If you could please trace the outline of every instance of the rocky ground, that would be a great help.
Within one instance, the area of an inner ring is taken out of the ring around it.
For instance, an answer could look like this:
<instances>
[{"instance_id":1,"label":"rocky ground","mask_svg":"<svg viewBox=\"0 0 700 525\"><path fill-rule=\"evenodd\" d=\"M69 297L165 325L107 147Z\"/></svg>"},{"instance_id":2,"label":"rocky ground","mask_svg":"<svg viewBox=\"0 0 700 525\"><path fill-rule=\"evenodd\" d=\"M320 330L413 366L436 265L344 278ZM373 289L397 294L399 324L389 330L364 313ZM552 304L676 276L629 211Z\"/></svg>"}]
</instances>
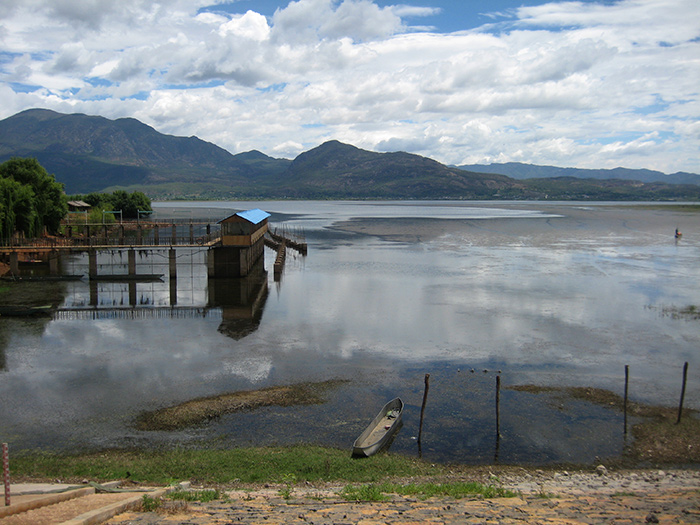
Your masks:
<instances>
[{"instance_id":1,"label":"rocky ground","mask_svg":"<svg viewBox=\"0 0 700 525\"><path fill-rule=\"evenodd\" d=\"M700 472L694 470L612 471L600 466L596 471L528 471L524 469L509 469L480 473L476 477L487 478L491 483L516 492L515 497L489 499L470 497L457 499L444 497L425 499L390 494L388 502L348 502L339 497L340 486L311 486L295 487L287 494L283 487L241 488L229 491L225 499L207 503L167 501L156 512L129 512L117 516L106 522L113 525L140 524L181 525L246 524L360 524L364 525L435 524L472 524L480 523L519 524L527 523L552 524L668 523L700 523ZM454 482L463 475L455 475Z\"/></svg>"}]
</instances>

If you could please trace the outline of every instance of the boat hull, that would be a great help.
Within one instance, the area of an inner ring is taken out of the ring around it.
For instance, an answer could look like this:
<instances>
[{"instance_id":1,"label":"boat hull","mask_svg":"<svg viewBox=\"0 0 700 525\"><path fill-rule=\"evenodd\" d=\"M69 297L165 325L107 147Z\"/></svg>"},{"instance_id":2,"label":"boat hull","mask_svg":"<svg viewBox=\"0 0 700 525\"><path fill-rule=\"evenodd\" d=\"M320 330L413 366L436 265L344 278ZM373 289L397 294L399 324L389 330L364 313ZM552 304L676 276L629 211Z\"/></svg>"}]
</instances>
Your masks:
<instances>
[{"instance_id":1,"label":"boat hull","mask_svg":"<svg viewBox=\"0 0 700 525\"><path fill-rule=\"evenodd\" d=\"M395 398L387 403L380 411L374 419L356 440L353 444L352 456L357 457L368 457L375 454L388 446L398 430L402 425L402 417L404 405L400 398Z\"/></svg>"}]
</instances>

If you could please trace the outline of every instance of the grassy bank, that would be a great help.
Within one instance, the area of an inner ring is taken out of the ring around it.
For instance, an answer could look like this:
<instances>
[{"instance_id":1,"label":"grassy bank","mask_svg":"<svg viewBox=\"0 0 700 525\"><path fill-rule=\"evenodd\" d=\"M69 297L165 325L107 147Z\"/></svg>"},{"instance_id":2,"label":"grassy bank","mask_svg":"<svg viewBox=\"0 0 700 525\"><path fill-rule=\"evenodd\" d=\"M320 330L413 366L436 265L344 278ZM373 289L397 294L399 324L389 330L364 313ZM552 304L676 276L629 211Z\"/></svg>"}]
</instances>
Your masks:
<instances>
[{"instance_id":1,"label":"grassy bank","mask_svg":"<svg viewBox=\"0 0 700 525\"><path fill-rule=\"evenodd\" d=\"M12 479L61 480L67 482L79 482L85 479L99 481L126 479L140 483L163 484L184 480L210 485L285 483L291 478L298 482L325 482L372 483L395 477L435 476L448 473L447 467L427 463L415 458L386 454L381 454L365 459L352 459L348 451L312 446L298 446L288 447L241 448L228 450L115 451L71 456L46 454L35 454L11 459Z\"/></svg>"}]
</instances>

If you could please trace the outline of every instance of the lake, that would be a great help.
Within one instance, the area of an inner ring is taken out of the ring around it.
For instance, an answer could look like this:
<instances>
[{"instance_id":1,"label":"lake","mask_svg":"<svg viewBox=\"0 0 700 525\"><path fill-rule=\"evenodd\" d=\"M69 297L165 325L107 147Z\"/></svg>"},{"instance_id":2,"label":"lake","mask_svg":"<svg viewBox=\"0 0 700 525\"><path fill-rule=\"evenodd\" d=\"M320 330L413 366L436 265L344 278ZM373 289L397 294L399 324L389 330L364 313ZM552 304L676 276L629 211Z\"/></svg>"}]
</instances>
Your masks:
<instances>
[{"instance_id":1,"label":"lake","mask_svg":"<svg viewBox=\"0 0 700 525\"><path fill-rule=\"evenodd\" d=\"M266 248L264 269L252 284L207 281L205 249L178 249L177 282L168 282L168 247L138 252L139 272L166 275L162 281L133 284L102 282L91 288L86 278L73 282L12 284L12 291L45 298L69 312L52 319L0 319L0 439L16 451L74 451L116 447L226 447L275 444L312 443L347 449L384 403L397 395L406 403L403 427L391 447L392 452L423 457L434 462L551 464L567 462L588 464L621 454L625 446L622 413L557 393L516 390L511 387L526 385L549 387L590 386L623 394L625 366L629 364L631 400L677 407L684 363L690 363L684 406L700 409L700 320L682 312L700 304L700 215L673 206L597 203L497 202L386 202L284 201L280 202L198 202L154 203L157 217L221 219L236 211L260 207L270 213L271 227L304 236L309 248L306 258L290 250L281 280L273 280L274 252ZM134 422L140 413L222 393L333 379L347 380L324 393L324 404L263 408L224 416L206 424L178 431L137 431ZM115 251L100 254L100 272L123 273L127 257ZM63 260L64 273L87 274L87 257L77 254ZM420 448L417 440L426 373L430 382ZM497 376L500 380L500 439L496 440L495 398ZM684 233L680 241L673 238L676 227Z\"/></svg>"}]
</instances>

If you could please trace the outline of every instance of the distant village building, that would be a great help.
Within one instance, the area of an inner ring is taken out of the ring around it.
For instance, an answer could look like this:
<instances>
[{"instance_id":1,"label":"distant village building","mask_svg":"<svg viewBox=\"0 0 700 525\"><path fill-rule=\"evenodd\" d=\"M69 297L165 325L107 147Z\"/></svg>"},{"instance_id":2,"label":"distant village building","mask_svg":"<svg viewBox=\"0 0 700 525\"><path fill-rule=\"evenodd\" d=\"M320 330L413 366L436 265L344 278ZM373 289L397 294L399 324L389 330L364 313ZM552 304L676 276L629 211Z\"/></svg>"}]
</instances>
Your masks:
<instances>
[{"instance_id":1,"label":"distant village building","mask_svg":"<svg viewBox=\"0 0 700 525\"><path fill-rule=\"evenodd\" d=\"M75 201L68 201L67 206L68 204L68 212L88 212L91 208L91 206L83 201L79 200Z\"/></svg>"}]
</instances>

